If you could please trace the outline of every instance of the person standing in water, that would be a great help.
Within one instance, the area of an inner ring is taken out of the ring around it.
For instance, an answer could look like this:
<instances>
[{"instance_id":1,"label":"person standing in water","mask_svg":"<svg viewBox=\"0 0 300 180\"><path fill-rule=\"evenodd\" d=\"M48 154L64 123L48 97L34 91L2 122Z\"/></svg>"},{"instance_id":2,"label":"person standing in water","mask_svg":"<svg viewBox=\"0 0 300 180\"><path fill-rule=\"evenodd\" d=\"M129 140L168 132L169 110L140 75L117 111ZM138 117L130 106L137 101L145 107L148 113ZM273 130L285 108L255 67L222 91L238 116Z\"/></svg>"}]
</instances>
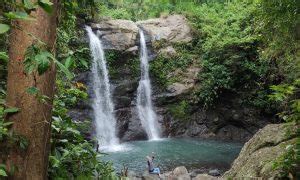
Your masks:
<instances>
[{"instance_id":1,"label":"person standing in water","mask_svg":"<svg viewBox=\"0 0 300 180\"><path fill-rule=\"evenodd\" d=\"M146 156L147 160L148 170L150 174L158 174L159 178L160 176L160 170L157 166L157 168L154 168L154 164L153 163L154 159L154 155L153 154L150 158L150 156Z\"/></svg>"}]
</instances>

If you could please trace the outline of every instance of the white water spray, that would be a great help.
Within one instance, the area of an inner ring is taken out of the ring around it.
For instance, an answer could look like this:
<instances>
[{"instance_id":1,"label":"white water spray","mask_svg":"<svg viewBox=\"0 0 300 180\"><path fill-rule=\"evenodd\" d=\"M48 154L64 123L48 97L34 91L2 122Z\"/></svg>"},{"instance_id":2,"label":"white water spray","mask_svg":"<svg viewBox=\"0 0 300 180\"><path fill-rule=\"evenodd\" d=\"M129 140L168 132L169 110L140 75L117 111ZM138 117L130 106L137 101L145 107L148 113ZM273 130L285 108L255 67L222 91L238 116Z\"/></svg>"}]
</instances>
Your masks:
<instances>
[{"instance_id":1,"label":"white water spray","mask_svg":"<svg viewBox=\"0 0 300 180\"><path fill-rule=\"evenodd\" d=\"M86 30L88 34L90 42L90 48L93 59L91 73L92 71L92 83L94 95L93 101L93 105L94 119L96 131L96 137L100 146L100 147L110 149L115 147L119 144L119 140L116 136L116 120L113 112L114 110L114 106L111 98L110 85L106 63L106 61L101 41L94 33L91 28L87 26Z\"/></svg>"},{"instance_id":2,"label":"white water spray","mask_svg":"<svg viewBox=\"0 0 300 180\"><path fill-rule=\"evenodd\" d=\"M148 57L146 44L144 34L142 30L139 31L140 37L140 59L141 77L138 88L137 93L137 108L139 117L144 128L148 136L149 141L150 140L156 140L160 138L160 132L156 114L153 109L153 107L151 97L152 93L150 80L149 75L149 70Z\"/></svg>"}]
</instances>

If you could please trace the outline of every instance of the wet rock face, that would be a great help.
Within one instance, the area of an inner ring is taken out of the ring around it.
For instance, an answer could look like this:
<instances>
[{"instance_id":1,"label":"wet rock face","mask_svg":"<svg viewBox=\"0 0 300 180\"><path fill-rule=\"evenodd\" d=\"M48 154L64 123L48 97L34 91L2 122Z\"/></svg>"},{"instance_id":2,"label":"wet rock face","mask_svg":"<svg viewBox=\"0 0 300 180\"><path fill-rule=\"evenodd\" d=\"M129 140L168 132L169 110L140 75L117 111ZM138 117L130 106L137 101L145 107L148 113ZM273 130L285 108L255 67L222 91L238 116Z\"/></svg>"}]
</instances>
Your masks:
<instances>
[{"instance_id":1,"label":"wet rock face","mask_svg":"<svg viewBox=\"0 0 300 180\"><path fill-rule=\"evenodd\" d=\"M147 139L147 135L145 131L143 129L140 121L138 118L136 113L135 112L135 108L133 107L129 107L131 108L120 109L116 111L117 123L118 133L118 137L119 137L121 141L139 140L143 140Z\"/></svg>"},{"instance_id":2,"label":"wet rock face","mask_svg":"<svg viewBox=\"0 0 300 180\"><path fill-rule=\"evenodd\" d=\"M270 123L270 119L262 115L256 110L252 108L240 106L236 103L239 97L233 98L230 96L226 97L223 97L219 104L216 107L204 110L198 107L193 107L188 117L189 121L182 119L175 118L167 111L164 120L165 122L169 122L166 131L169 136L182 137L191 137L210 138L224 140L232 140L237 141L244 142L248 140L256 133L259 128L262 128L269 123ZM172 101L171 104L175 104ZM164 104L163 106L169 106Z\"/></svg>"}]
</instances>

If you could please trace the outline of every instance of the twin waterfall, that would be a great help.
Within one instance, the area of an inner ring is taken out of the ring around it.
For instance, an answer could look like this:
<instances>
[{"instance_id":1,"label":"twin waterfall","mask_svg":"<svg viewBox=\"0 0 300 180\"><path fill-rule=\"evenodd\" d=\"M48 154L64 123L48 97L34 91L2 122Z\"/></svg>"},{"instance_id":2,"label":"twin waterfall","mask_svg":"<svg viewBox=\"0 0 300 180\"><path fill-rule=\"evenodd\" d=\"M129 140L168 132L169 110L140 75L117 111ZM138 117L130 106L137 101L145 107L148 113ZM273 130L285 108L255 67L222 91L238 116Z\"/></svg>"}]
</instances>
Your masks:
<instances>
[{"instance_id":1,"label":"twin waterfall","mask_svg":"<svg viewBox=\"0 0 300 180\"><path fill-rule=\"evenodd\" d=\"M86 29L89 38L90 44L90 48L93 59L91 70L92 74L92 84L94 96L93 99L93 107L96 136L99 145L103 147L116 147L119 143L118 137L116 135L116 119L114 115L114 107L111 95L110 85L108 73L105 56L101 41L94 33L91 28L87 26ZM153 109L151 97L151 85L149 75L149 68L147 50L144 34L142 30L140 30L140 57L141 77L137 91L137 107L139 119L141 120L142 125L146 132L149 140L156 140L160 138L159 131L159 124L158 126L156 115Z\"/></svg>"},{"instance_id":2,"label":"twin waterfall","mask_svg":"<svg viewBox=\"0 0 300 180\"><path fill-rule=\"evenodd\" d=\"M88 34L90 42L90 48L93 59L91 70L92 74L92 84L94 96L93 99L93 103L92 107L93 107L96 136L99 145L104 146L111 147L120 143L116 135L116 120L114 114L114 107L111 96L110 85L106 63L105 55L103 49L101 42L97 36L94 33L90 27L85 27Z\"/></svg>"},{"instance_id":3,"label":"twin waterfall","mask_svg":"<svg viewBox=\"0 0 300 180\"><path fill-rule=\"evenodd\" d=\"M152 140L156 140L159 139L159 127L157 121L156 114L153 109L151 97L151 85L149 75L149 70L148 57L146 44L144 34L142 30L139 31L140 37L140 59L141 77L138 88L137 93L137 107L139 118L140 119L145 130L148 136L148 139Z\"/></svg>"}]
</instances>

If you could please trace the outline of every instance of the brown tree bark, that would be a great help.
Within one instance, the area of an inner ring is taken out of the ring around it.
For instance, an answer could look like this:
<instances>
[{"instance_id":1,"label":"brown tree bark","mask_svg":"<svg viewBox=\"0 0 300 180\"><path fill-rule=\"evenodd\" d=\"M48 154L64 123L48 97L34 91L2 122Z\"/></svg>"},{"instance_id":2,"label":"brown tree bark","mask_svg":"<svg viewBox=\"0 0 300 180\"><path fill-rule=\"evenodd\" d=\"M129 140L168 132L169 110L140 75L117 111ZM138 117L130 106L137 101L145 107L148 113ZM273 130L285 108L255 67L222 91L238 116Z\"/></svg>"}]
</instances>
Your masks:
<instances>
[{"instance_id":1,"label":"brown tree bark","mask_svg":"<svg viewBox=\"0 0 300 180\"><path fill-rule=\"evenodd\" d=\"M12 129L14 132L26 138L29 142L29 146L24 150L17 146L10 151L7 163L10 167L15 166L16 168L15 172L10 179L40 180L47 179L48 158L50 151L50 140L52 109L52 103L54 94L55 78L55 68L54 64L43 74L34 73L27 75L24 71L24 66L23 62L27 48L35 43L37 38L45 43L52 53L54 53L56 36L57 18L57 0L51 0L54 5L52 14L49 14L39 7L30 14L36 19L32 21L17 20L13 22L11 33L9 37L10 46L9 51L8 77L7 84L7 97L6 101L8 106L20 108L20 112L14 114L8 117L9 120L14 122ZM40 91L41 94L48 96L51 99L46 103L41 102L37 97L26 92L29 87L37 87ZM31 0L32 2L36 2L36 0Z\"/></svg>"}]
</instances>

